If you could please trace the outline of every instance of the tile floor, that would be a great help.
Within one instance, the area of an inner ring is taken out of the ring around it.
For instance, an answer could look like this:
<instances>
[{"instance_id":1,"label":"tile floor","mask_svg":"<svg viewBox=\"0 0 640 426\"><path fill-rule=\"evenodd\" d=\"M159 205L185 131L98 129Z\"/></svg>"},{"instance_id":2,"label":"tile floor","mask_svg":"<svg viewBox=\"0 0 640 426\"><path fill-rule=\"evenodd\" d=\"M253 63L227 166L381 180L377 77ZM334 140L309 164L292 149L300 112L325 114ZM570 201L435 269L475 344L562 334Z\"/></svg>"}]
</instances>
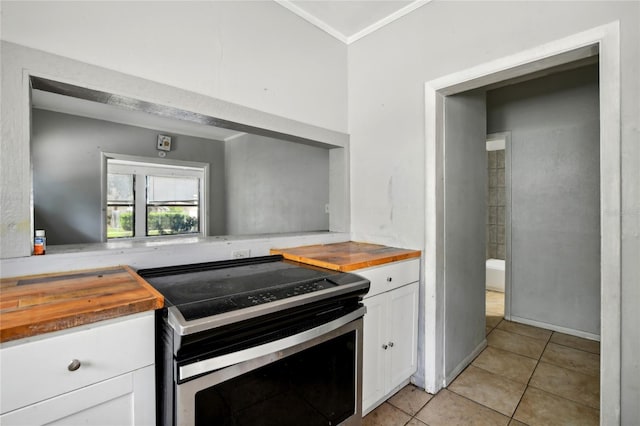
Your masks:
<instances>
[{"instance_id":1,"label":"tile floor","mask_svg":"<svg viewBox=\"0 0 640 426\"><path fill-rule=\"evenodd\" d=\"M599 388L600 352L599 343L551 331L503 320L503 293L488 291L486 301L486 329L488 346L449 386L434 396L412 385L408 385L366 416L363 421L363 426L389 426L520 425L597 425L599 421Z\"/></svg>"}]
</instances>

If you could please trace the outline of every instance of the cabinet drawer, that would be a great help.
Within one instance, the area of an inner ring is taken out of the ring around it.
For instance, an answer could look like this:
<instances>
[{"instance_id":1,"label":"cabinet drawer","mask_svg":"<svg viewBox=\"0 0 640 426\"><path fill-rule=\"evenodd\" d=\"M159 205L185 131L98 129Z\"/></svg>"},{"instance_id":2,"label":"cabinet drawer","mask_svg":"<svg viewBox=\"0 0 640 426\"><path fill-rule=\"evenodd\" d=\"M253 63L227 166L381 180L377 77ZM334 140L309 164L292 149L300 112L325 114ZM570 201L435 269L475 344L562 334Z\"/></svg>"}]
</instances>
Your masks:
<instances>
[{"instance_id":1,"label":"cabinet drawer","mask_svg":"<svg viewBox=\"0 0 640 426\"><path fill-rule=\"evenodd\" d=\"M371 287L365 298L374 296L381 293L388 291L419 280L420 263L420 259L413 259L405 261L395 262L371 268L354 271L353 272L366 278L371 281Z\"/></svg>"},{"instance_id":2,"label":"cabinet drawer","mask_svg":"<svg viewBox=\"0 0 640 426\"><path fill-rule=\"evenodd\" d=\"M36 339L24 339L0 350L0 406L3 413L141 368L154 363L154 313L151 311L128 318L85 326L59 333L55 333L50 337L41 336ZM69 366L74 359L80 361L80 366L74 371L70 371Z\"/></svg>"}]
</instances>

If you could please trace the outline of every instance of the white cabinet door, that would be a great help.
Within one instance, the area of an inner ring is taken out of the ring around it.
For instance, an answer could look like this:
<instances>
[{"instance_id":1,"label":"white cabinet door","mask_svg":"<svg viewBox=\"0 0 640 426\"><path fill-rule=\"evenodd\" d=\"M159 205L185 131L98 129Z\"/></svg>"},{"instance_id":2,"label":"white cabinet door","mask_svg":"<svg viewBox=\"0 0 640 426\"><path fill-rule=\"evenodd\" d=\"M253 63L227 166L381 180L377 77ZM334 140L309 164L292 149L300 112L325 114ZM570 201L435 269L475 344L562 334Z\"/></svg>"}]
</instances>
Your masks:
<instances>
[{"instance_id":1,"label":"white cabinet door","mask_svg":"<svg viewBox=\"0 0 640 426\"><path fill-rule=\"evenodd\" d=\"M419 290L418 283L416 282L388 293L389 297L389 332L388 353L389 359L388 389L390 390L398 386L415 372L417 368L417 337L418 315L418 296Z\"/></svg>"},{"instance_id":2,"label":"white cabinet door","mask_svg":"<svg viewBox=\"0 0 640 426\"><path fill-rule=\"evenodd\" d=\"M116 425L120 426L151 425L155 423L153 382L155 369L152 365L139 370L132 372L43 401L8 413L0 416L0 424L10 426L29 426L42 425L71 426L80 425L105 426Z\"/></svg>"},{"instance_id":3,"label":"white cabinet door","mask_svg":"<svg viewBox=\"0 0 640 426\"><path fill-rule=\"evenodd\" d=\"M363 379L362 398L363 414L367 413L386 398L393 391L414 374L417 368L417 343L419 282L419 259L395 263L362 271L355 271L371 281L372 289L363 302L367 309L364 319L363 348Z\"/></svg>"},{"instance_id":4,"label":"white cabinet door","mask_svg":"<svg viewBox=\"0 0 640 426\"><path fill-rule=\"evenodd\" d=\"M366 409L375 403L385 395L385 369L386 355L382 346L387 334L386 325L386 318L387 314L386 304L387 298L386 294L381 294L377 296L368 298L363 301L367 311L364 317L363 340L363 382L362 389L363 409Z\"/></svg>"}]
</instances>

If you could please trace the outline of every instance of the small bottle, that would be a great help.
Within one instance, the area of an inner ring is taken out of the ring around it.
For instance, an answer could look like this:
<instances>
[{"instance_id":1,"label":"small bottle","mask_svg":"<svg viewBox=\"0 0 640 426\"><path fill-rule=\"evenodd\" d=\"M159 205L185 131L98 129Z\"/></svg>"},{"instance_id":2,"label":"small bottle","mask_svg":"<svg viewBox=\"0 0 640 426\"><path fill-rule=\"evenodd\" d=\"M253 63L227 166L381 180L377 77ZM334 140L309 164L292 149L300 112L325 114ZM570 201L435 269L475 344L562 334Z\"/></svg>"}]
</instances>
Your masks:
<instances>
[{"instance_id":1,"label":"small bottle","mask_svg":"<svg viewBox=\"0 0 640 426\"><path fill-rule=\"evenodd\" d=\"M45 230L36 230L35 233L34 245L34 249L33 254L36 255L44 255L46 251L46 241Z\"/></svg>"}]
</instances>

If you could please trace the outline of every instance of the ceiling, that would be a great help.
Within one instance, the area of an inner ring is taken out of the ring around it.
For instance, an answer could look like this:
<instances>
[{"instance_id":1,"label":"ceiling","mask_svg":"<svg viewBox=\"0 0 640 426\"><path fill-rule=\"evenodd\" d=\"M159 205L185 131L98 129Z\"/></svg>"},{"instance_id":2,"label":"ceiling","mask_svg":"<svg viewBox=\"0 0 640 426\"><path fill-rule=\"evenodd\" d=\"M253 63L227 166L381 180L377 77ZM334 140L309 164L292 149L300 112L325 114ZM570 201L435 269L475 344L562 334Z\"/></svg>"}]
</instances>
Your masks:
<instances>
[{"instance_id":1,"label":"ceiling","mask_svg":"<svg viewBox=\"0 0 640 426\"><path fill-rule=\"evenodd\" d=\"M348 45L349 44L392 22L432 0L369 0L365 1L353 0L274 0L279 4Z\"/></svg>"}]
</instances>

